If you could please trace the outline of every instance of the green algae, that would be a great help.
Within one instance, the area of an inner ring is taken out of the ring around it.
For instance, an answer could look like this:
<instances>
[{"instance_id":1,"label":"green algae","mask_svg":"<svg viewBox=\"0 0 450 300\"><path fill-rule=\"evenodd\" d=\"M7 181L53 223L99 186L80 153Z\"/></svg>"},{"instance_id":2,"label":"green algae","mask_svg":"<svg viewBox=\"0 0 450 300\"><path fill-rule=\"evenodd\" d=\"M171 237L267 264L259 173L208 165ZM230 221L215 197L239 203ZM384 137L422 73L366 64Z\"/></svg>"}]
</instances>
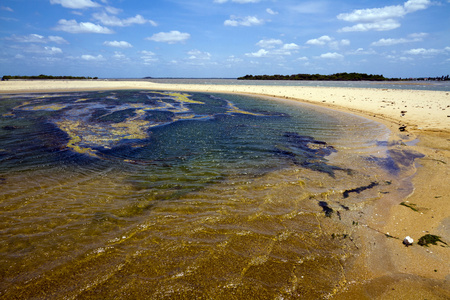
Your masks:
<instances>
[{"instance_id":1,"label":"green algae","mask_svg":"<svg viewBox=\"0 0 450 300\"><path fill-rule=\"evenodd\" d=\"M419 238L418 245L428 247L431 243L432 245L436 245L439 243L441 243L447 246L449 245L446 242L442 241L440 236L429 234L427 234Z\"/></svg>"},{"instance_id":2,"label":"green algae","mask_svg":"<svg viewBox=\"0 0 450 300\"><path fill-rule=\"evenodd\" d=\"M214 105L200 114L196 113L189 105L196 105L207 106L206 102L194 100L190 94L179 92L147 92L139 94L132 92L126 94L126 100L118 99L115 93L110 94L106 93L99 94L99 98L81 98L70 100L59 95L42 95L30 101L23 101L20 105L14 106L10 112L5 112L4 116L17 117L19 112L41 112L40 117L47 118L69 137L65 145L69 149L75 152L99 158L99 151L111 149L123 141L138 140L144 140L149 138L149 130L154 127L169 124L181 120L203 120L212 118L217 114L223 113L228 114L242 114L258 116L262 115L240 109L228 100L214 99Z\"/></svg>"}]
</instances>

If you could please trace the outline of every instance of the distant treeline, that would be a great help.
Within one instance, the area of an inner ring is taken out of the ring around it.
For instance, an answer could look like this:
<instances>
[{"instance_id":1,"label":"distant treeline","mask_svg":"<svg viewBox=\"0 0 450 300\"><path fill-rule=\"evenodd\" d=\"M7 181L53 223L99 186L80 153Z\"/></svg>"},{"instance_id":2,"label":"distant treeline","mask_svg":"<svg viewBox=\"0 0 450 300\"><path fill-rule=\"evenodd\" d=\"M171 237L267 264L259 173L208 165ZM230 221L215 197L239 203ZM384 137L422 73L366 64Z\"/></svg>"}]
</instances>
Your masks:
<instances>
[{"instance_id":1,"label":"distant treeline","mask_svg":"<svg viewBox=\"0 0 450 300\"><path fill-rule=\"evenodd\" d=\"M98 79L98 77L85 77L65 76L58 76L46 75L40 74L42 75L34 76L17 76L6 75L2 77L2 80L19 79L36 79L55 80L63 80L78 79L76 80L83 79Z\"/></svg>"},{"instance_id":2,"label":"distant treeline","mask_svg":"<svg viewBox=\"0 0 450 300\"><path fill-rule=\"evenodd\" d=\"M386 78L382 75L376 75L361 73L337 73L332 75L310 74L305 74L283 75L246 75L237 79L240 80L300 80L323 81L393 81L404 80L397 78Z\"/></svg>"},{"instance_id":3,"label":"distant treeline","mask_svg":"<svg viewBox=\"0 0 450 300\"><path fill-rule=\"evenodd\" d=\"M422 80L426 81L430 80L439 81L449 81L450 79L449 75L445 75L447 76L435 77L428 77L416 78L416 80Z\"/></svg>"}]
</instances>

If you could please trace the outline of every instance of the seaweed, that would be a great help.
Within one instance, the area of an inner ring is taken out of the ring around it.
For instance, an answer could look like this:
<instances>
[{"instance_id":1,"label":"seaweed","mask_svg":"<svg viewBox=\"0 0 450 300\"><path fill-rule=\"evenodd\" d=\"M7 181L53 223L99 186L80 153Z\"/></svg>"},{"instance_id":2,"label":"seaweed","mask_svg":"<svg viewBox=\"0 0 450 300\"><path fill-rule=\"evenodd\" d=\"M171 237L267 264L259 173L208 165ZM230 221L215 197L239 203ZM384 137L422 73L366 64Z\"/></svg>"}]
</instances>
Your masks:
<instances>
[{"instance_id":1,"label":"seaweed","mask_svg":"<svg viewBox=\"0 0 450 300\"><path fill-rule=\"evenodd\" d=\"M334 178L335 176L334 171L346 171L349 175L352 171L348 169L343 169L339 167L327 164L325 157L337 151L333 146L329 145L325 142L316 140L312 137L308 136L304 136L294 132L285 132L283 136L284 145L277 145L276 148L275 153L283 156L291 160L296 165L308 169L328 174L329 175Z\"/></svg>"},{"instance_id":2,"label":"seaweed","mask_svg":"<svg viewBox=\"0 0 450 300\"><path fill-rule=\"evenodd\" d=\"M418 212L418 210L416 204L410 203L410 204L405 202L401 202L400 205L407 207L411 209L416 212Z\"/></svg>"},{"instance_id":3,"label":"seaweed","mask_svg":"<svg viewBox=\"0 0 450 300\"><path fill-rule=\"evenodd\" d=\"M427 248L430 244L435 245L439 242L448 246L448 245L446 242L442 241L440 236L429 234L427 234L419 238L418 244L421 246L426 246Z\"/></svg>"},{"instance_id":4,"label":"seaweed","mask_svg":"<svg viewBox=\"0 0 450 300\"><path fill-rule=\"evenodd\" d=\"M328 203L324 201L319 201L319 203L318 203L321 208L322 206L323 211L325 214L325 216L331 218L332 215L334 211L331 207L329 207Z\"/></svg>"},{"instance_id":5,"label":"seaweed","mask_svg":"<svg viewBox=\"0 0 450 300\"><path fill-rule=\"evenodd\" d=\"M349 197L349 193L356 193L360 194L362 191L373 188L379 185L379 183L377 182L373 182L369 184L369 185L356 188L348 190L346 190L343 192L343 196L344 198L348 198Z\"/></svg>"}]
</instances>

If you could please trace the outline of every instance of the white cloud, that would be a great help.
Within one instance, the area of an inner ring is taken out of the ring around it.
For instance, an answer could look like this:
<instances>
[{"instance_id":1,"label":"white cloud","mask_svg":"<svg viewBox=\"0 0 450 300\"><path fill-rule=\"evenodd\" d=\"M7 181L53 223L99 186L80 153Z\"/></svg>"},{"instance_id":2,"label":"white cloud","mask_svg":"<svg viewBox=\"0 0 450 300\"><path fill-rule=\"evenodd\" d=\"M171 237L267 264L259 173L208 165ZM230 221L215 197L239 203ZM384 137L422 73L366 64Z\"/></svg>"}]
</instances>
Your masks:
<instances>
[{"instance_id":1,"label":"white cloud","mask_svg":"<svg viewBox=\"0 0 450 300\"><path fill-rule=\"evenodd\" d=\"M54 28L56 30L63 31L71 33L93 33L106 34L110 34L114 33L113 31L105 27L103 27L99 25L88 22L81 22L79 23L75 20L68 20L62 19L58 21L58 25Z\"/></svg>"},{"instance_id":2,"label":"white cloud","mask_svg":"<svg viewBox=\"0 0 450 300\"><path fill-rule=\"evenodd\" d=\"M318 46L325 46L325 45L334 49L339 49L340 46L346 46L350 45L350 41L346 39L339 41L333 40L335 39L326 35L325 35L315 39L311 39L306 42L306 44Z\"/></svg>"},{"instance_id":3,"label":"white cloud","mask_svg":"<svg viewBox=\"0 0 450 300\"><path fill-rule=\"evenodd\" d=\"M284 44L282 40L276 39L264 39L259 41L256 45L265 49L260 49L259 51L251 53L244 54L249 57L253 57L280 56L284 56L291 55L296 52L301 47L294 43L290 43Z\"/></svg>"},{"instance_id":4,"label":"white cloud","mask_svg":"<svg viewBox=\"0 0 450 300\"><path fill-rule=\"evenodd\" d=\"M311 39L306 42L306 44L315 45L324 45L332 40L329 36L325 35L319 38L315 39Z\"/></svg>"},{"instance_id":5,"label":"white cloud","mask_svg":"<svg viewBox=\"0 0 450 300\"><path fill-rule=\"evenodd\" d=\"M343 13L338 15L337 18L344 21L355 23L357 23L356 25L349 27L345 27L339 30L340 32L363 31L370 31L368 30L383 31L391 30L401 26L399 22L396 19L404 17L406 14L421 10L428 8L431 4L431 0L409 0L402 5L387 6L380 8L361 9L355 10L350 13Z\"/></svg>"},{"instance_id":6,"label":"white cloud","mask_svg":"<svg viewBox=\"0 0 450 300\"><path fill-rule=\"evenodd\" d=\"M224 25L227 26L248 26L263 25L266 21L262 19L259 19L255 16L238 17L233 15L231 15L229 20L224 21Z\"/></svg>"},{"instance_id":7,"label":"white cloud","mask_svg":"<svg viewBox=\"0 0 450 300\"><path fill-rule=\"evenodd\" d=\"M401 26L401 24L395 20L391 19L386 19L388 20L382 20L378 22L374 23L362 23L349 27L345 27L339 30L339 32L363 32L372 30L379 31L387 31L395 29Z\"/></svg>"},{"instance_id":8,"label":"white cloud","mask_svg":"<svg viewBox=\"0 0 450 300\"><path fill-rule=\"evenodd\" d=\"M264 49L261 49L256 52L252 53L246 53L245 55L249 57L264 57L268 55L269 53L268 51Z\"/></svg>"},{"instance_id":9,"label":"white cloud","mask_svg":"<svg viewBox=\"0 0 450 300\"><path fill-rule=\"evenodd\" d=\"M207 52L203 52L198 50L192 50L188 52L189 58L189 59L194 60L208 60L211 58L211 54Z\"/></svg>"},{"instance_id":10,"label":"white cloud","mask_svg":"<svg viewBox=\"0 0 450 300\"><path fill-rule=\"evenodd\" d=\"M156 54L150 51L147 51L146 50L139 52L142 54L141 59L143 59L144 63L144 64L149 65L153 63L158 61L158 58L154 56L156 56Z\"/></svg>"},{"instance_id":11,"label":"white cloud","mask_svg":"<svg viewBox=\"0 0 450 300\"><path fill-rule=\"evenodd\" d=\"M426 38L427 34L425 33L417 33L409 35L409 38L400 38L396 39L388 38L383 38L377 41L372 43L371 46L390 46L400 44L422 41L425 36Z\"/></svg>"},{"instance_id":12,"label":"white cloud","mask_svg":"<svg viewBox=\"0 0 450 300\"><path fill-rule=\"evenodd\" d=\"M405 54L416 55L434 55L443 53L446 51L450 50L450 48L448 47L447 47L443 49L429 49L421 48L411 49L404 52Z\"/></svg>"},{"instance_id":13,"label":"white cloud","mask_svg":"<svg viewBox=\"0 0 450 300\"><path fill-rule=\"evenodd\" d=\"M271 10L273 9L268 8L267 7L266 12L272 15L277 15L278 13L278 12Z\"/></svg>"},{"instance_id":14,"label":"white cloud","mask_svg":"<svg viewBox=\"0 0 450 300\"><path fill-rule=\"evenodd\" d=\"M229 62L238 63L243 61L243 59L235 57L236 56L232 55L226 60Z\"/></svg>"},{"instance_id":15,"label":"white cloud","mask_svg":"<svg viewBox=\"0 0 450 300\"><path fill-rule=\"evenodd\" d=\"M148 23L154 26L157 26L157 23L151 20L146 20L143 16L139 15L139 14L134 17L132 17L125 19L119 19L118 17L109 15L104 12L100 13L97 13L93 14L94 19L98 20L99 21L104 25L109 26L118 26L122 27L129 26L135 24L144 24Z\"/></svg>"},{"instance_id":16,"label":"white cloud","mask_svg":"<svg viewBox=\"0 0 450 300\"><path fill-rule=\"evenodd\" d=\"M59 48L55 47L44 47L45 52L48 54L52 55L56 54L60 54L64 52Z\"/></svg>"},{"instance_id":17,"label":"white cloud","mask_svg":"<svg viewBox=\"0 0 450 300\"><path fill-rule=\"evenodd\" d=\"M3 6L1 6L0 9L5 11L14 12L12 8Z\"/></svg>"},{"instance_id":18,"label":"white cloud","mask_svg":"<svg viewBox=\"0 0 450 300\"><path fill-rule=\"evenodd\" d=\"M264 40L260 40L256 45L262 48L266 48L271 49L269 48L274 48L279 45L281 45L284 43L280 40L278 39L262 39Z\"/></svg>"},{"instance_id":19,"label":"white cloud","mask_svg":"<svg viewBox=\"0 0 450 300\"><path fill-rule=\"evenodd\" d=\"M157 33L150 37L149 37L145 39L157 42L165 42L171 44L172 44L180 42L184 42L190 38L190 34L188 33L184 33L177 31L172 31L168 32L163 32Z\"/></svg>"},{"instance_id":20,"label":"white cloud","mask_svg":"<svg viewBox=\"0 0 450 300\"><path fill-rule=\"evenodd\" d=\"M125 41L105 41L103 44L103 45L112 47L125 48L129 48L134 47L131 44Z\"/></svg>"},{"instance_id":21,"label":"white cloud","mask_svg":"<svg viewBox=\"0 0 450 300\"><path fill-rule=\"evenodd\" d=\"M47 38L41 35L35 34L28 34L30 35L23 36L19 36L13 35L4 39L9 40L16 42L25 43L46 43L53 42L59 44L68 44L68 43L64 38L57 36L48 36Z\"/></svg>"},{"instance_id":22,"label":"white cloud","mask_svg":"<svg viewBox=\"0 0 450 300\"><path fill-rule=\"evenodd\" d=\"M320 55L320 58L331 59L343 59L344 57L344 56L338 53L334 52L332 53L327 53Z\"/></svg>"},{"instance_id":23,"label":"white cloud","mask_svg":"<svg viewBox=\"0 0 450 300\"><path fill-rule=\"evenodd\" d=\"M108 7L105 7L105 9L108 13L113 14L118 14L122 12L124 10L116 8L110 6L106 6Z\"/></svg>"},{"instance_id":24,"label":"white cloud","mask_svg":"<svg viewBox=\"0 0 450 300\"><path fill-rule=\"evenodd\" d=\"M371 49L367 50L363 49L365 48L358 48L357 50L351 51L346 53L346 54L353 55L371 55L378 54L373 50Z\"/></svg>"},{"instance_id":25,"label":"white cloud","mask_svg":"<svg viewBox=\"0 0 450 300\"><path fill-rule=\"evenodd\" d=\"M284 44L282 48L282 49L287 50L297 50L301 47L294 43L290 43L288 44Z\"/></svg>"},{"instance_id":26,"label":"white cloud","mask_svg":"<svg viewBox=\"0 0 450 300\"><path fill-rule=\"evenodd\" d=\"M113 57L116 59L122 59L120 60L126 59L126 57L123 53L119 51L115 51Z\"/></svg>"},{"instance_id":27,"label":"white cloud","mask_svg":"<svg viewBox=\"0 0 450 300\"><path fill-rule=\"evenodd\" d=\"M82 54L81 59L88 61L103 61L104 59L105 58L101 55L96 56L88 55L83 55Z\"/></svg>"},{"instance_id":28,"label":"white cloud","mask_svg":"<svg viewBox=\"0 0 450 300\"><path fill-rule=\"evenodd\" d=\"M98 7L101 5L90 0L50 0L51 5L52 4L59 4L64 7L67 8L76 9L80 9Z\"/></svg>"},{"instance_id":29,"label":"white cloud","mask_svg":"<svg viewBox=\"0 0 450 300\"><path fill-rule=\"evenodd\" d=\"M51 42L53 42L59 44L69 44L69 42L67 42L64 38L57 36L48 36L48 40Z\"/></svg>"}]
</instances>

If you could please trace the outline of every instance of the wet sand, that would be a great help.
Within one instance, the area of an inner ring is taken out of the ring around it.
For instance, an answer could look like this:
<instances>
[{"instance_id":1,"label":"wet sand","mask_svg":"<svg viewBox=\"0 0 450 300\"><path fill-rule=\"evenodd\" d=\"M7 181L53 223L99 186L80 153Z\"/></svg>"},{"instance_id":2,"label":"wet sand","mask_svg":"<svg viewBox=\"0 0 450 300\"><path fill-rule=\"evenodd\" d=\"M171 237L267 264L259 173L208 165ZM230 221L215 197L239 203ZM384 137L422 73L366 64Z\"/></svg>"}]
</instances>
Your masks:
<instances>
[{"instance_id":1,"label":"wet sand","mask_svg":"<svg viewBox=\"0 0 450 300\"><path fill-rule=\"evenodd\" d=\"M450 299L450 248L441 243L424 247L417 244L418 239L426 234L439 235L444 242L450 245L450 186L448 182L450 170L450 92L434 91L346 88L275 86L246 86L159 84L142 81L18 81L0 82L0 93L17 93L131 89L170 90L227 93L236 93L260 95L305 102L354 113L382 122L391 129L391 143L406 149L422 153L425 157L417 160L417 172L412 178L414 192L403 200L403 205L389 201L389 197L375 204L372 214L367 217L367 224L358 227L361 237L361 255L354 265L345 270L346 276L346 287L334 298L351 299L411 299L415 298L438 299ZM414 238L414 245L407 247L403 245L402 240L407 236Z\"/></svg>"}]
</instances>

